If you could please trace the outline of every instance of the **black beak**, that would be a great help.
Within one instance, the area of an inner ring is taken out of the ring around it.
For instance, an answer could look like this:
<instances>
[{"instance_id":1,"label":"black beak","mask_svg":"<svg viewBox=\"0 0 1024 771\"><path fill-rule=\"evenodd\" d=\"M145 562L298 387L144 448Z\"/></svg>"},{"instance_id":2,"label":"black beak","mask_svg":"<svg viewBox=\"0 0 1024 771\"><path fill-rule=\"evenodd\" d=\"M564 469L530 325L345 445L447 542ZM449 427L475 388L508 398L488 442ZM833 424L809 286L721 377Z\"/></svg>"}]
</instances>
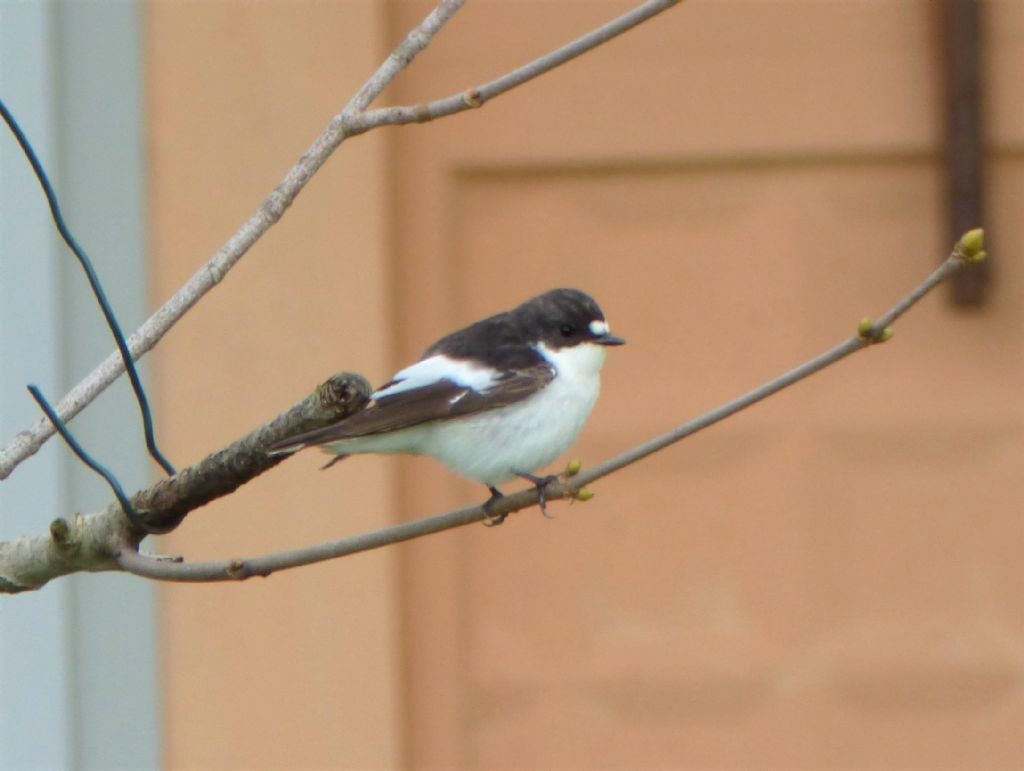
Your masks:
<instances>
[{"instance_id":1,"label":"black beak","mask_svg":"<svg viewBox=\"0 0 1024 771\"><path fill-rule=\"evenodd\" d=\"M613 346L624 345L626 341L623 339L609 334L605 334L592 340L599 345Z\"/></svg>"}]
</instances>

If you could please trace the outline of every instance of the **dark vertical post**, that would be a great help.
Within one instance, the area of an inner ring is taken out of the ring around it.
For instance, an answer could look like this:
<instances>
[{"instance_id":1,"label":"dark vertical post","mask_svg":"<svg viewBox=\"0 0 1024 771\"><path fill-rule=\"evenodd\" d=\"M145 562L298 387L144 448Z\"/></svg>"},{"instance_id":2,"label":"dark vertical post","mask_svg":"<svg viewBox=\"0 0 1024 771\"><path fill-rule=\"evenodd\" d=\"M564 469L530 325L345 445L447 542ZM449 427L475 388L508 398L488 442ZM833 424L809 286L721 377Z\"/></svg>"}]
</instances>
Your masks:
<instances>
[{"instance_id":1,"label":"dark vertical post","mask_svg":"<svg viewBox=\"0 0 1024 771\"><path fill-rule=\"evenodd\" d=\"M949 183L951 241L958 239L966 230L983 225L984 201L984 164L982 116L983 98L981 76L981 29L984 3L979 0L944 0L943 19L946 61L947 135L946 160ZM959 272L951 284L954 303L961 306L980 306L986 298L991 272L991 247L990 258L971 270Z\"/></svg>"}]
</instances>

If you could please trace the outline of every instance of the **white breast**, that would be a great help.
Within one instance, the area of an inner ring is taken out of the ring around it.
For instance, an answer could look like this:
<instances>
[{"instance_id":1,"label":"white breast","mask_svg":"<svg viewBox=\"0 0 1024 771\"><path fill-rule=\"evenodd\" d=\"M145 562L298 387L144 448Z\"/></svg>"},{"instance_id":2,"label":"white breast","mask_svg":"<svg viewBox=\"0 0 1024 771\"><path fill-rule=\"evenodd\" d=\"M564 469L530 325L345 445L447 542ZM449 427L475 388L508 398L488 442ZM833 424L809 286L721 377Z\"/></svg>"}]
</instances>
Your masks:
<instances>
[{"instance_id":1,"label":"white breast","mask_svg":"<svg viewBox=\"0 0 1024 771\"><path fill-rule=\"evenodd\" d=\"M513 478L519 473L531 473L549 465L574 443L593 408L600 390L599 373L605 358L605 347L593 344L584 344L556 351L540 346L539 350L555 367L558 374L544 389L520 403L460 419L432 424L420 445L424 453L434 456L456 473L495 486Z\"/></svg>"}]
</instances>

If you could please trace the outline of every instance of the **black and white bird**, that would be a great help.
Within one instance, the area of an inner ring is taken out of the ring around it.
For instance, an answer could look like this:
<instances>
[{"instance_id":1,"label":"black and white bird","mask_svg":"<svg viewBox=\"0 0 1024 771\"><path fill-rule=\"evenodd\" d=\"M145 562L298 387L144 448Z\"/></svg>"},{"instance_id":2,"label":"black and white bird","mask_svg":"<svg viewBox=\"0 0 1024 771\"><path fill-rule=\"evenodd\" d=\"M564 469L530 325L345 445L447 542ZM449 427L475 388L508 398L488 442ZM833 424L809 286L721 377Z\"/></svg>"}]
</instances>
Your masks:
<instances>
[{"instance_id":1,"label":"black and white bird","mask_svg":"<svg viewBox=\"0 0 1024 771\"><path fill-rule=\"evenodd\" d=\"M335 424L282 440L269 449L274 454L291 453L314 445L338 456L329 465L349 455L367 453L430 455L458 474L486 484L494 501L502 495L496 486L519 476L537 485L544 510L543 486L552 478L533 476L568 450L579 435L597 400L607 347L625 343L613 335L597 302L580 290L563 288L551 290L527 301L512 310L494 315L446 336L429 347L419 361L402 370L372 394L367 407Z\"/></svg>"}]
</instances>

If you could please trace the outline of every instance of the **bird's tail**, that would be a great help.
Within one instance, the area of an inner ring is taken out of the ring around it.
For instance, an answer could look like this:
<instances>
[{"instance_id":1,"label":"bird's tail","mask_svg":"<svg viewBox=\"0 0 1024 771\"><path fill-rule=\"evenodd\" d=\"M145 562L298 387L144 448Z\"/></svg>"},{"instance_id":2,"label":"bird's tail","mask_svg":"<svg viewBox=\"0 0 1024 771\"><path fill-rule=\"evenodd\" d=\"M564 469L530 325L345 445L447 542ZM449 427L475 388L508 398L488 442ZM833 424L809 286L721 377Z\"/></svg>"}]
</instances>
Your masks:
<instances>
[{"instance_id":1,"label":"bird's tail","mask_svg":"<svg viewBox=\"0 0 1024 771\"><path fill-rule=\"evenodd\" d=\"M301 443L297 443L295 444L288 444L272 445L265 450L270 457L288 456L292 455L305 448L306 445Z\"/></svg>"}]
</instances>

